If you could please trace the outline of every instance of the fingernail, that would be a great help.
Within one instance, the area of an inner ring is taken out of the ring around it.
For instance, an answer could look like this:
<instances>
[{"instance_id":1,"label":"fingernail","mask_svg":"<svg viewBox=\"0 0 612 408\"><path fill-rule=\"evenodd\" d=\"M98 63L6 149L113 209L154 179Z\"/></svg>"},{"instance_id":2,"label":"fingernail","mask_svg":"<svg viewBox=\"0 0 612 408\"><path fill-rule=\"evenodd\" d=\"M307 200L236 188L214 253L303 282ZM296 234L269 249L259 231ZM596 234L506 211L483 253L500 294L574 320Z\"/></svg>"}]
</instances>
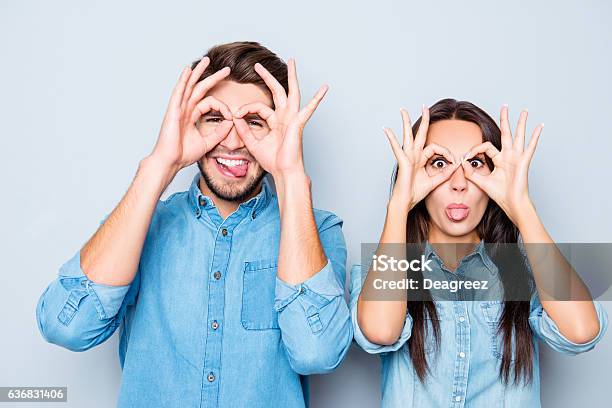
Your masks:
<instances>
[{"instance_id":1,"label":"fingernail","mask_svg":"<svg viewBox=\"0 0 612 408\"><path fill-rule=\"evenodd\" d=\"M544 123L542 123L541 126L544 127Z\"/></svg>"}]
</instances>

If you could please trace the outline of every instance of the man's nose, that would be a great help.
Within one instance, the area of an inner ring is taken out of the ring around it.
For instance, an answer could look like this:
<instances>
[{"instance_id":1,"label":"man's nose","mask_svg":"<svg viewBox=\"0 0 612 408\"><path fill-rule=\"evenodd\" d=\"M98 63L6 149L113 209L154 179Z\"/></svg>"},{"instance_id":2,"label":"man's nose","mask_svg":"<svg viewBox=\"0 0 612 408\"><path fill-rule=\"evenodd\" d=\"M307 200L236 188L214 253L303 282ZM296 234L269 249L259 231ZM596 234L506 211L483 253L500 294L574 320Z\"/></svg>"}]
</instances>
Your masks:
<instances>
[{"instance_id":1,"label":"man's nose","mask_svg":"<svg viewBox=\"0 0 612 408\"><path fill-rule=\"evenodd\" d=\"M232 126L226 138L221 141L220 144L225 147L229 150L236 150L244 147L245 146L242 140L238 134L235 126Z\"/></svg>"}]
</instances>

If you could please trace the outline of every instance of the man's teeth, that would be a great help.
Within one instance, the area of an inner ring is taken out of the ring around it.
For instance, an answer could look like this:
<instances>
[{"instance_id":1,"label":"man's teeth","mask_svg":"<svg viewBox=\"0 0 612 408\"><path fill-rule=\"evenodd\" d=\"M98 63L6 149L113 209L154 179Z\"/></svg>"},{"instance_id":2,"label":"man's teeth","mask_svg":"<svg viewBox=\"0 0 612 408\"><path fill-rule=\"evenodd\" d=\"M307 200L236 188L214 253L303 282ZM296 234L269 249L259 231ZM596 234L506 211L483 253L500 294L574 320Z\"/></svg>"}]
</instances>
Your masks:
<instances>
[{"instance_id":1,"label":"man's teeth","mask_svg":"<svg viewBox=\"0 0 612 408\"><path fill-rule=\"evenodd\" d=\"M248 162L245 160L233 160L220 158L216 158L217 162L224 165L229 167L232 166L236 166L245 164Z\"/></svg>"}]
</instances>

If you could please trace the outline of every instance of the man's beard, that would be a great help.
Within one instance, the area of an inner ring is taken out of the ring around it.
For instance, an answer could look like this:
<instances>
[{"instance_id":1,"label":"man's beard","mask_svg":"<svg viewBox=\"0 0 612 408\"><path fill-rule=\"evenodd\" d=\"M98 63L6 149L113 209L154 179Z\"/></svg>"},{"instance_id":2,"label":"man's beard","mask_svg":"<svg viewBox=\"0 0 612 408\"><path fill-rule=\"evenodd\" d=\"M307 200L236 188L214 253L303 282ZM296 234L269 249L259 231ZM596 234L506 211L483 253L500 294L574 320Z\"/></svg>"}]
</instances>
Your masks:
<instances>
[{"instance_id":1,"label":"man's beard","mask_svg":"<svg viewBox=\"0 0 612 408\"><path fill-rule=\"evenodd\" d=\"M198 160L197 165L206 184L214 195L226 201L235 202L243 202L253 194L258 188L260 183L266 175L267 173L262 169L256 174L243 186L235 186L230 183L219 183L212 179L204 170L200 162Z\"/></svg>"}]
</instances>

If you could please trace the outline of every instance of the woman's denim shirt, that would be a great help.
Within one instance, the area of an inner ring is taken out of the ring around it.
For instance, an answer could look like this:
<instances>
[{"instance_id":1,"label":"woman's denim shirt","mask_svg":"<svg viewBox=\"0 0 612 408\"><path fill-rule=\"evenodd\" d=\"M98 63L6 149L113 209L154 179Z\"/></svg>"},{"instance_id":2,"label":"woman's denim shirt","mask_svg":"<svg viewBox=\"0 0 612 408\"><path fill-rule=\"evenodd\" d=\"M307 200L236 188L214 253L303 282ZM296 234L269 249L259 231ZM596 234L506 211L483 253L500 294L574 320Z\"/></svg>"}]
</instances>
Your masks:
<instances>
[{"instance_id":1,"label":"woman's denim shirt","mask_svg":"<svg viewBox=\"0 0 612 408\"><path fill-rule=\"evenodd\" d=\"M359 327L357 317L357 303L363 281L361 265L354 265L351 271L350 304L355 340L367 353L380 355L382 376L382 407L468 407L472 408L511 407L540 407L539 339L558 352L571 355L591 350L603 335L607 327L607 314L598 302L594 302L600 324L600 330L596 337L587 343L577 344L563 336L556 325L543 308L537 295L532 297L529 320L535 345L533 381L530 385L504 385L499 375L499 369L502 356L502 338L495 333L503 308L503 302L498 300L480 301L435 301L441 332L440 348L436 350L434 336L426 335L425 350L431 370L422 384L415 372L408 351L407 342L411 335L412 319L408 313L399 339L393 345L379 345L368 341ZM488 255L482 239L475 249L461 260L455 273L476 277L486 277L492 285L499 284L497 268ZM453 273L442 268L443 263L427 241L424 253L426 259L433 259L429 265L435 273L448 276L451 281ZM426 323L431 333L430 325Z\"/></svg>"}]
</instances>

